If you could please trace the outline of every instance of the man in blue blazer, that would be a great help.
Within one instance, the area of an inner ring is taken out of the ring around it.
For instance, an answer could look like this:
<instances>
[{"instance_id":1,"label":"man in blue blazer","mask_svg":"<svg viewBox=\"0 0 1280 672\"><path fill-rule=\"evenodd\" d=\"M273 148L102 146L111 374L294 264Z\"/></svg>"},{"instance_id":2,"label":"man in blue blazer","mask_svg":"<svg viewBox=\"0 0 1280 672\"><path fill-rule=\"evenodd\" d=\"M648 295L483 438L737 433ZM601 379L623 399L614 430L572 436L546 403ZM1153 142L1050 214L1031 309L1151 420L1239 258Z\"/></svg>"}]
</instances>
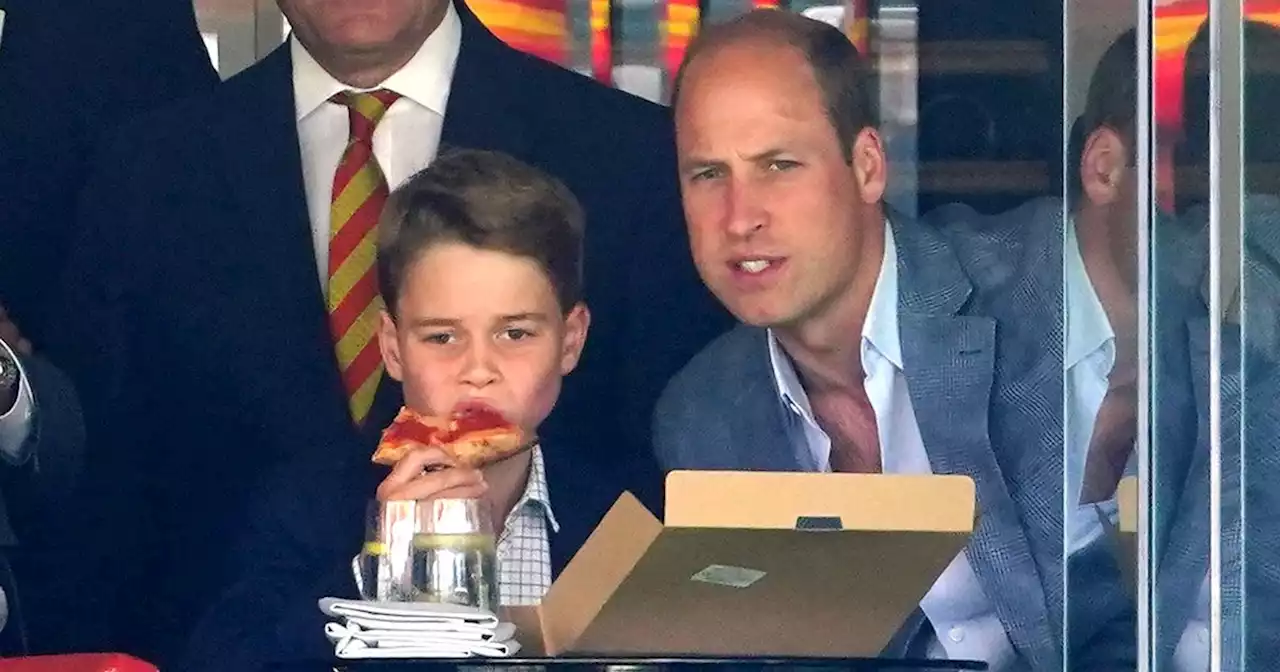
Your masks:
<instances>
[{"instance_id":1,"label":"man in blue blazer","mask_svg":"<svg viewBox=\"0 0 1280 672\"><path fill-rule=\"evenodd\" d=\"M694 258L705 283L744 324L707 347L670 383L655 413L655 449L664 468L963 474L975 479L980 517L969 547L942 575L886 654L987 660L994 670L1061 670L1064 661L1063 318L1063 209L1060 201L1038 201L1000 217L981 217L969 209L949 208L919 223L887 211L880 200L885 186L885 160L867 90L867 67L840 31L803 19L764 11L702 33L683 68L675 105L682 192ZM1133 652L1092 651L1090 631L1071 632L1072 669L1122 669ZM1124 614L1100 611L1082 622L1098 630Z\"/></svg>"},{"instance_id":2,"label":"man in blue blazer","mask_svg":"<svg viewBox=\"0 0 1280 672\"><path fill-rule=\"evenodd\" d=\"M248 495L262 476L292 458L331 462L367 455L401 404L400 388L382 376L364 419L355 422L353 398L339 367L325 297L333 275L330 240L337 212L353 213L347 196L331 201L341 156L356 144L375 159L380 185L363 182L360 197L394 187L447 146L502 150L559 178L579 197L587 214L584 260L594 318L593 342L544 429L600 437L582 448L620 470L650 470L648 416L665 380L728 321L697 281L680 223L669 117L664 109L513 50L490 34L462 2L419 0L279 1L295 35L265 59L205 96L188 99L124 128L102 151L83 208L85 235L71 264L64 360L81 388L91 443L86 498L95 577L82 608L120 626L108 635L113 646L164 660L228 580L227 551L245 527ZM344 107L361 92L383 97L374 131L365 105Z\"/></svg>"}]
</instances>

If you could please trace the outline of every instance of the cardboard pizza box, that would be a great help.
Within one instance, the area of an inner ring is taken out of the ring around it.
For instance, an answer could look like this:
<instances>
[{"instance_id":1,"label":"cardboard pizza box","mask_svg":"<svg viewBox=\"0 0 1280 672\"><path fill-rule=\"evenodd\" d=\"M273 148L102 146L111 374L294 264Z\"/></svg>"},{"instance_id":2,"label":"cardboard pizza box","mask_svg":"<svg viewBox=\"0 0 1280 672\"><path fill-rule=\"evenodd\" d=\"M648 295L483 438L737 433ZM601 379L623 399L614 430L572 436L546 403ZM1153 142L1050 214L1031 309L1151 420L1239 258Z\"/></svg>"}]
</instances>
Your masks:
<instances>
[{"instance_id":1,"label":"cardboard pizza box","mask_svg":"<svg viewBox=\"0 0 1280 672\"><path fill-rule=\"evenodd\" d=\"M963 550L975 525L975 488L968 477L746 472L672 472L667 479L665 525L628 493L618 500L548 592L540 606L511 608L504 615L517 625L525 652L534 655L876 656L881 651L950 562Z\"/></svg>"},{"instance_id":2,"label":"cardboard pizza box","mask_svg":"<svg viewBox=\"0 0 1280 672\"><path fill-rule=\"evenodd\" d=\"M1108 527L1119 567L1126 586L1136 591L1138 562L1137 553L1138 507L1138 480L1136 476L1124 477L1119 483L1116 492L1116 499L1118 515L1116 524Z\"/></svg>"}]
</instances>

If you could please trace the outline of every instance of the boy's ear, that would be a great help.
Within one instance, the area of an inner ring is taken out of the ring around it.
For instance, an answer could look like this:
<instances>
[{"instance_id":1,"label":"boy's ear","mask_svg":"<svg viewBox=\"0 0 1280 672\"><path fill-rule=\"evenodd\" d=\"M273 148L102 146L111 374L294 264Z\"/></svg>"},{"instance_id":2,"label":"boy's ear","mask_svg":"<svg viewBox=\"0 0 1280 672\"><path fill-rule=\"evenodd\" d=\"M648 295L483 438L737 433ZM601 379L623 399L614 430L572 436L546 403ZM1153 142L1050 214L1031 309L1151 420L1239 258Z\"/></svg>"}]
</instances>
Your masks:
<instances>
[{"instance_id":1,"label":"boy's ear","mask_svg":"<svg viewBox=\"0 0 1280 672\"><path fill-rule=\"evenodd\" d=\"M379 348L387 373L396 381L403 382L403 366L397 336L396 324L387 311L383 310L380 315L380 324L378 332Z\"/></svg>"},{"instance_id":2,"label":"boy's ear","mask_svg":"<svg viewBox=\"0 0 1280 672\"><path fill-rule=\"evenodd\" d=\"M562 375L567 375L575 369L579 362L582 354L590 324L590 313L585 303L579 302L570 310L565 320L565 332L562 344L560 371Z\"/></svg>"}]
</instances>

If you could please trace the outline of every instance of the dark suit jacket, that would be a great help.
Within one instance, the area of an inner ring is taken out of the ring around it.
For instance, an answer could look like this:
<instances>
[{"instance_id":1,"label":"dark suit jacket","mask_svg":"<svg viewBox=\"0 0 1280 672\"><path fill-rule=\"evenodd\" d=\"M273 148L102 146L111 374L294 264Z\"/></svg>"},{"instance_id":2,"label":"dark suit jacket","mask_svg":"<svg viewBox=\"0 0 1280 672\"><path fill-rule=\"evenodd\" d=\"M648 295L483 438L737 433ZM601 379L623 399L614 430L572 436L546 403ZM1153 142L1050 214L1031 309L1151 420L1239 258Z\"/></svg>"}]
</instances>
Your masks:
<instances>
[{"instance_id":1,"label":"dark suit jacket","mask_svg":"<svg viewBox=\"0 0 1280 672\"><path fill-rule=\"evenodd\" d=\"M976 480L979 520L966 554L1024 666L1039 671L1061 670L1064 657L1063 468L1062 205L1058 199L1044 199L990 218L960 206L938 209L921 223L890 215L897 248L899 280L898 315L905 376L920 433L934 473L968 475ZM803 468L786 433L782 408L771 372L765 330L742 326L713 343L678 374L661 398L655 416L655 446L660 461L666 469L742 469L792 471ZM1095 633L1126 616L1113 601L1071 607L1082 627L1071 632L1072 669L1125 669L1110 651L1094 650Z\"/></svg>"},{"instance_id":2,"label":"dark suit jacket","mask_svg":"<svg viewBox=\"0 0 1280 672\"><path fill-rule=\"evenodd\" d=\"M0 108L0 255L0 304L7 307L25 333L37 346L47 343L52 294L72 242L75 198L84 182L95 141L115 124L135 114L211 87L219 81L197 32L192 3L172 0L133 0L124 4L91 0L0 0L7 13L0 49L0 86L5 102Z\"/></svg>"},{"instance_id":3,"label":"dark suit jacket","mask_svg":"<svg viewBox=\"0 0 1280 672\"><path fill-rule=\"evenodd\" d=\"M321 597L332 596L359 599L351 573L351 559L361 547L364 507L387 470L370 464L367 457L356 455L338 470L330 463L309 463L285 470L275 487L269 488L251 521L253 532L239 561L240 578L218 602L199 625L179 669L188 671L253 670L271 663L332 660L334 649L323 633L324 618L316 604ZM643 483L624 483L576 458L582 447L545 435L543 455L550 501L560 527L559 533L548 529L553 577L557 577L621 493Z\"/></svg>"},{"instance_id":4,"label":"dark suit jacket","mask_svg":"<svg viewBox=\"0 0 1280 672\"><path fill-rule=\"evenodd\" d=\"M70 268L66 358L82 389L91 442L92 525L110 561L81 606L122 625L112 645L163 659L228 581L225 553L246 524L246 504L260 475L296 456L325 461L371 454L376 435L401 405L399 387L385 381L363 432L350 423L326 322L302 181L288 47L284 47L215 90L139 120L105 146L83 204L85 234ZM724 324L723 315L701 287L688 254L678 198L668 111L518 52L495 39L461 6L463 40L443 128L442 145L504 150L563 179L583 203L588 219L585 243L586 294L594 313L592 332L580 369L567 379L558 407L543 427L549 434L568 428L603 441L584 447L621 470L655 470L648 452L648 414L665 380Z\"/></svg>"}]
</instances>

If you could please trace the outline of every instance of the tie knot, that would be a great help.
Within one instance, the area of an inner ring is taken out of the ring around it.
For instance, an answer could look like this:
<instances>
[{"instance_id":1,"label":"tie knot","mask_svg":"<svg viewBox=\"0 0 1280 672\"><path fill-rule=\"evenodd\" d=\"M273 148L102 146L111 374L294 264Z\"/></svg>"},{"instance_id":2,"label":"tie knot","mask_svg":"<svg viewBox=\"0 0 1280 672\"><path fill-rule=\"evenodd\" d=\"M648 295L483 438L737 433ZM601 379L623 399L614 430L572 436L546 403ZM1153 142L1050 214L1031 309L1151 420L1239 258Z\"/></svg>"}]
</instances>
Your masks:
<instances>
[{"instance_id":1,"label":"tie knot","mask_svg":"<svg viewBox=\"0 0 1280 672\"><path fill-rule=\"evenodd\" d=\"M345 91L334 95L331 99L334 103L348 107L352 139L367 142L371 141L374 130L392 104L400 98L400 94L384 89L379 89L374 91L364 92Z\"/></svg>"}]
</instances>

